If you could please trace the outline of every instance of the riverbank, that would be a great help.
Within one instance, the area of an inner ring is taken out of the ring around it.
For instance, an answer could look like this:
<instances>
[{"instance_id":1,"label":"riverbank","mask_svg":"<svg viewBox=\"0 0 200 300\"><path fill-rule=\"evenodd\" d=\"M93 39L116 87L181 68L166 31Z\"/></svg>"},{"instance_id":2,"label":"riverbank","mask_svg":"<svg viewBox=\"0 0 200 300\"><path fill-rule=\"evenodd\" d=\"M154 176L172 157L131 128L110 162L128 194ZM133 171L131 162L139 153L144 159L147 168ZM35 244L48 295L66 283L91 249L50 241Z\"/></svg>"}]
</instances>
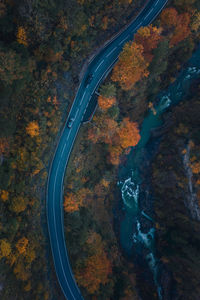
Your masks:
<instances>
[{"instance_id":1,"label":"riverbank","mask_svg":"<svg viewBox=\"0 0 200 300\"><path fill-rule=\"evenodd\" d=\"M168 299L166 295L172 295L174 290L173 277L168 277L169 286L164 284L165 291L160 285L162 282L157 275L162 276L164 271L165 276L172 273L158 261L154 242L152 245L152 239L155 240L154 233L156 226L156 222L154 208L154 190L152 190L151 173L151 161L158 151L159 139L168 132L172 125L173 121L172 116L172 112L167 112L165 118L165 124L160 126L162 124L159 116L165 110L172 105L172 107L187 96L190 90L190 86L199 77L200 69L199 53L200 49L198 47L192 58L179 75L176 81L170 85L167 91L163 92L158 95L157 106L155 106L154 113L149 113L145 118L142 125L141 135L141 139L135 150L129 154L125 165L121 166L119 176L121 184L121 191L125 209L124 219L120 223L120 240L124 251L129 254L131 260L133 254L136 256L140 252L140 257L146 260L152 257L148 262L149 266L152 271L154 277L154 281L158 289L162 288L163 299ZM146 292L146 297L143 289L149 285L144 285L145 277L141 285L144 299L148 299L151 291ZM163 183L169 188L172 183L166 175ZM161 171L163 165L160 158L160 165ZM155 126L159 126L160 131L156 130ZM148 215L154 220L149 220ZM136 194L136 187L139 192ZM137 208L134 207L137 202ZM170 285L172 290L169 289ZM154 130L151 130L152 126Z\"/></svg>"}]
</instances>

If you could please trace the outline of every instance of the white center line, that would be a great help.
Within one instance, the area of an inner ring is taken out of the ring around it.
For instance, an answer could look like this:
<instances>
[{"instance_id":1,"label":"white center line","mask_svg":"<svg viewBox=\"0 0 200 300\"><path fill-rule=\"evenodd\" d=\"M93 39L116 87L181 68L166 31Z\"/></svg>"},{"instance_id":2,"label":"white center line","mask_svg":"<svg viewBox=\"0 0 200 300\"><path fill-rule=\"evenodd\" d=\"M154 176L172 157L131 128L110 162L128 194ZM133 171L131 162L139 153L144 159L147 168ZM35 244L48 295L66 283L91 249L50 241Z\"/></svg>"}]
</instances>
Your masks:
<instances>
[{"instance_id":1,"label":"white center line","mask_svg":"<svg viewBox=\"0 0 200 300\"><path fill-rule=\"evenodd\" d=\"M144 19L145 20L150 14L153 10L153 7L149 12Z\"/></svg>"},{"instance_id":2,"label":"white center line","mask_svg":"<svg viewBox=\"0 0 200 300\"><path fill-rule=\"evenodd\" d=\"M75 114L74 119L75 119L78 113L79 109L80 108L78 108ZM83 97L84 97L84 96L83 95Z\"/></svg>"},{"instance_id":3,"label":"white center line","mask_svg":"<svg viewBox=\"0 0 200 300\"><path fill-rule=\"evenodd\" d=\"M62 269L62 274L64 275L65 281L70 291L71 295L74 300L76 300L68 282L65 272L64 267L62 261L62 260L59 244L57 230L56 221L55 210L53 205L53 210L54 224L56 239L57 246L59 257L60 264ZM55 190L57 178L58 171L60 163L59 161L59 163L56 171L54 187L53 192L53 199L55 196ZM55 201L54 202L55 204ZM65 292L64 293L65 295Z\"/></svg>"},{"instance_id":4,"label":"white center line","mask_svg":"<svg viewBox=\"0 0 200 300\"><path fill-rule=\"evenodd\" d=\"M119 44L120 45L124 43L124 42L127 38L127 37L123 39Z\"/></svg>"},{"instance_id":5,"label":"white center line","mask_svg":"<svg viewBox=\"0 0 200 300\"><path fill-rule=\"evenodd\" d=\"M67 144L65 144L62 151L61 156L62 158L62 156Z\"/></svg>"},{"instance_id":6,"label":"white center line","mask_svg":"<svg viewBox=\"0 0 200 300\"><path fill-rule=\"evenodd\" d=\"M97 72L97 71L102 64L103 64L104 60L104 58L99 64L96 69L95 72Z\"/></svg>"},{"instance_id":7,"label":"white center line","mask_svg":"<svg viewBox=\"0 0 200 300\"><path fill-rule=\"evenodd\" d=\"M118 47L114 47L110 53L105 56L108 57L117 49L117 48Z\"/></svg>"},{"instance_id":8,"label":"white center line","mask_svg":"<svg viewBox=\"0 0 200 300\"><path fill-rule=\"evenodd\" d=\"M81 105L85 95L86 91L87 90L85 90L81 100L80 105Z\"/></svg>"}]
</instances>

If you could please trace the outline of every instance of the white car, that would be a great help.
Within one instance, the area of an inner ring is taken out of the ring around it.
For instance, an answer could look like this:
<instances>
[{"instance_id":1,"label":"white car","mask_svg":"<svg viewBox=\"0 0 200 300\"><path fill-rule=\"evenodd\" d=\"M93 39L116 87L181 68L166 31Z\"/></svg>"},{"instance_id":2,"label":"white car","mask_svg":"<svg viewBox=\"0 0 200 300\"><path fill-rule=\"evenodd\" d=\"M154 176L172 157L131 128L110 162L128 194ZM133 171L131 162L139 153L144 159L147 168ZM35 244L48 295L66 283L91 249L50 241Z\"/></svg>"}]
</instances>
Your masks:
<instances>
[{"instance_id":1,"label":"white car","mask_svg":"<svg viewBox=\"0 0 200 300\"><path fill-rule=\"evenodd\" d=\"M70 128L71 128L73 124L74 118L70 118L67 124L67 127Z\"/></svg>"}]
</instances>

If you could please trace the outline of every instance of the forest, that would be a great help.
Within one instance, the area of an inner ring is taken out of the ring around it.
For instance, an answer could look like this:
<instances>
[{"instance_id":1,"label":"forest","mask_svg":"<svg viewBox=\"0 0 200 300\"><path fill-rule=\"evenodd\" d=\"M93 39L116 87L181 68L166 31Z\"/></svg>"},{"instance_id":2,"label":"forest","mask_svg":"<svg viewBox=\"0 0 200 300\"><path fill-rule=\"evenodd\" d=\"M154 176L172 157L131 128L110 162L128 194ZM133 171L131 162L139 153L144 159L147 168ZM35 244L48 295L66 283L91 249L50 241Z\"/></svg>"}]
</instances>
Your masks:
<instances>
[{"instance_id":1,"label":"forest","mask_svg":"<svg viewBox=\"0 0 200 300\"><path fill-rule=\"evenodd\" d=\"M170 121L171 124L165 133L159 148L158 154L154 160L151 174L155 197L155 202L156 224L158 234L157 241L161 261L165 264L172 275L176 283L176 292L181 299L198 299L200 291L198 282L200 269L199 261L200 229L200 219L198 213L200 210L200 145L199 122L200 104L200 84L198 80L191 88L191 92L187 100L174 109L173 113L167 115L164 122Z\"/></svg>"},{"instance_id":2,"label":"forest","mask_svg":"<svg viewBox=\"0 0 200 300\"><path fill-rule=\"evenodd\" d=\"M79 79L78 75L87 57L126 23L126 18L130 18L141 7L142 1L133 4L125 0L119 1L101 1L97 3L90 1L63 0L57 1L39 0L35 1L29 0L1 0L0 5L0 90L1 99L0 106L0 159L1 163L0 174L0 191L1 199L0 203L1 215L0 219L1 231L0 245L1 291L1 299L41 299L62 298L62 293L57 285L51 255L46 222L45 207L45 190L49 166L57 140L57 135L63 124L72 102Z\"/></svg>"},{"instance_id":3,"label":"forest","mask_svg":"<svg viewBox=\"0 0 200 300\"><path fill-rule=\"evenodd\" d=\"M79 285L82 287L81 291L86 299L138 299L140 293L138 283L135 274L135 266L124 259L119 250L118 245L119 241L113 226L114 222L114 216L113 209L119 200L119 196L116 191L117 171L119 164L123 164L130 149L138 143L140 139L139 129L142 121L148 110L154 111L156 104L156 95L174 81L178 72L191 56L199 40L199 9L197 1L183 5L183 2L174 1L165 8L159 17L151 25L139 29L133 40L125 45L117 63L111 74L99 89L98 108L91 123L84 125L80 132L69 163L65 185L64 209L66 213L65 217L66 239L73 269ZM95 243L91 253L91 247L88 243L95 231L104 244L104 251L107 256L104 263L107 268L103 269L100 278L99 265L93 266L94 254L96 248ZM96 282L91 270L92 264L95 274L99 274ZM119 271L121 283L119 287ZM85 277L86 272L91 276Z\"/></svg>"},{"instance_id":4,"label":"forest","mask_svg":"<svg viewBox=\"0 0 200 300\"><path fill-rule=\"evenodd\" d=\"M1 299L62 299L62 294L58 286L51 256L45 214L45 195L48 172L53 153L61 130L74 97L80 79L78 75L90 55L124 25L136 15L143 5L143 1L117 0L102 1L84 0L17 0L1 0L0 5L0 129L0 205L1 213L0 222L1 232L0 243ZM175 79L177 73L191 55L199 40L200 16L198 0L175 0L170 2L158 18L150 26L140 28L132 41L126 44L112 73L99 89L98 108L91 123L83 125L77 138L67 171L64 194L65 227L67 246L75 276L83 294L86 299L140 299L133 265L123 257L113 225L113 208L118 198L116 191L117 168L125 159L126 154L140 141L140 126L146 112L154 108L155 96ZM162 242L163 237L169 229L164 226L166 216L162 216L158 205L157 211L160 241L159 249L177 279L179 292L185 294L183 282L188 279L182 277L181 269L174 270L173 266L175 255L172 260ZM192 133L191 124L186 119L188 128L192 156L191 167L197 185L199 172L198 151L198 133ZM185 241L185 236L180 241L175 237L175 252ZM195 220L190 226L196 229L195 239L198 243L198 225ZM180 133L174 132L180 135L187 130L174 121ZM196 289L197 272L190 287ZM183 263L187 264L188 256L185 249ZM181 109L177 108L176 116L181 115ZM154 187L158 194L162 187ZM193 101L198 105L196 97ZM195 247L190 251L197 251Z\"/></svg>"}]
</instances>

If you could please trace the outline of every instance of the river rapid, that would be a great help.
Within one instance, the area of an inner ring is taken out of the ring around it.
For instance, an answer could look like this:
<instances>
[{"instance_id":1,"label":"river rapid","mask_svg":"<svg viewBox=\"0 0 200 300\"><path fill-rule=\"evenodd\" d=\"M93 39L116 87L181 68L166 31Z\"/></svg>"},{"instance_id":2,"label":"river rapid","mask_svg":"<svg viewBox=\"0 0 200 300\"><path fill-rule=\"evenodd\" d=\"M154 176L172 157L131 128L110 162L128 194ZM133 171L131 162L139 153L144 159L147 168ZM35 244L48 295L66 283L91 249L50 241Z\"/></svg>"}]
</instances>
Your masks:
<instances>
[{"instance_id":1,"label":"river rapid","mask_svg":"<svg viewBox=\"0 0 200 300\"><path fill-rule=\"evenodd\" d=\"M159 299L163 299L162 285L159 281L161 265L157 257L156 251L155 236L156 231L153 217L154 213L153 208L153 195L151 190L150 181L148 177L148 168L159 144L159 138L152 138L151 133L153 129L158 128L163 125L162 117L166 110L171 109L181 101L185 99L188 94L190 87L194 80L200 77L200 46L199 46L183 69L179 73L175 82L169 86L169 88L158 95L156 100L157 105L154 109L149 111L142 124L141 129L141 138L137 146L133 148L127 156L126 163L119 168L118 183L121 193L123 216L120 222L120 244L125 254L131 259L135 256L140 257L148 267L152 275Z\"/></svg>"}]
</instances>

